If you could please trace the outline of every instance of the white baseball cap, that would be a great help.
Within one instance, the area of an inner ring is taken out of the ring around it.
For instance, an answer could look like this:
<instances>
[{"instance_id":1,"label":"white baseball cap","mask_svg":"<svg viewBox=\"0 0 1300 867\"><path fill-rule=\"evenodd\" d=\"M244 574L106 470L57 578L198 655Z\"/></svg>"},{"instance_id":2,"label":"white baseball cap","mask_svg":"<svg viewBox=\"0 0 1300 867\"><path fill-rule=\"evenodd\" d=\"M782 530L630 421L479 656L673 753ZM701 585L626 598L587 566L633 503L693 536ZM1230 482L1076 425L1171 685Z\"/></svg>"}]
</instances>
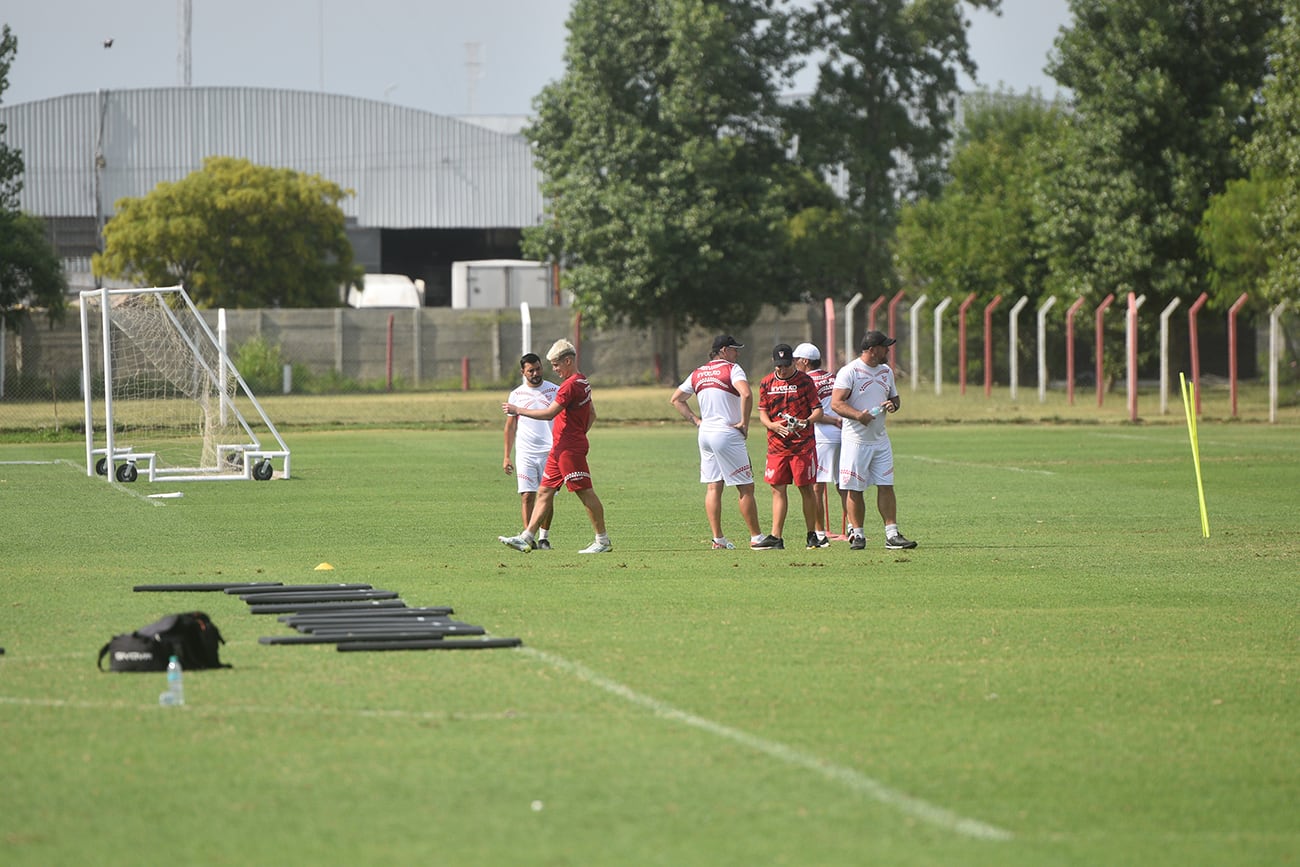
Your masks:
<instances>
[{"instance_id":1,"label":"white baseball cap","mask_svg":"<svg viewBox=\"0 0 1300 867\"><path fill-rule=\"evenodd\" d=\"M811 360L820 360L821 356L820 352L816 346L810 343L805 342L798 345L793 352L793 357Z\"/></svg>"}]
</instances>

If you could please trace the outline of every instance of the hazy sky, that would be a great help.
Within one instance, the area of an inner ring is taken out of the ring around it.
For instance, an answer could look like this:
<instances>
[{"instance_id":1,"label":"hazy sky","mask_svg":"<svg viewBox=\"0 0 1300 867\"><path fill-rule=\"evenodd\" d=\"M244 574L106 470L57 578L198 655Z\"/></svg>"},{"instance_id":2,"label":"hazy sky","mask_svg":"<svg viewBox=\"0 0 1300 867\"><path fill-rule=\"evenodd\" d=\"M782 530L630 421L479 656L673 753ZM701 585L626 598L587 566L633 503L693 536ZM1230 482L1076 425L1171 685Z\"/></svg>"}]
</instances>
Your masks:
<instances>
[{"instance_id":1,"label":"hazy sky","mask_svg":"<svg viewBox=\"0 0 1300 867\"><path fill-rule=\"evenodd\" d=\"M535 93L562 74L565 24L572 0L192 0L191 83L195 86L251 86L333 92L381 100L443 114L527 114ZM3 100L7 105L79 92L173 86L183 83L179 32L181 0L0 0L0 23L8 23L20 43ZM1067 0L1004 0L1002 17L973 12L970 39L981 85L1056 94L1056 84L1042 72L1058 30L1069 22Z\"/></svg>"}]
</instances>

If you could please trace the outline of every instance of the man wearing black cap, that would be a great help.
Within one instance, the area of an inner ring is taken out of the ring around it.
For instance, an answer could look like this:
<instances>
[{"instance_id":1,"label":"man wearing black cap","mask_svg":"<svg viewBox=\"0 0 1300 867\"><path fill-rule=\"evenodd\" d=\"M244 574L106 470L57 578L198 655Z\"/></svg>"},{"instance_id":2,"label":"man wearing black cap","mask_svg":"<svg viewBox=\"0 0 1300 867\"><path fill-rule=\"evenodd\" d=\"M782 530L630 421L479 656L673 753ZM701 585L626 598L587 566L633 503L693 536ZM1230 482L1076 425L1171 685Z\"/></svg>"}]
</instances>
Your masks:
<instances>
[{"instance_id":1,"label":"man wearing black cap","mask_svg":"<svg viewBox=\"0 0 1300 867\"><path fill-rule=\"evenodd\" d=\"M753 406L753 395L744 370L737 362L738 350L744 347L730 335L719 335L714 339L709 361L691 373L672 395L671 403L683 418L698 428L698 444L700 456L700 481L706 485L705 511L712 533L712 549L717 550L735 549L722 531L722 500L725 486L735 487L739 497L740 512L749 530L751 542L761 537L754 493L754 478L746 442ZM697 418L688 403L690 395L695 395L700 413Z\"/></svg>"},{"instance_id":2,"label":"man wearing black cap","mask_svg":"<svg viewBox=\"0 0 1300 867\"><path fill-rule=\"evenodd\" d=\"M835 378L831 406L843 421L839 488L848 493L850 548L857 551L865 548L864 522L865 518L864 490L874 484L877 488L877 507L885 526L885 547L892 550L916 548L917 543L902 536L897 525L897 506L894 488L894 464L891 445L885 426L886 415L897 411L901 406L892 370L886 362L889 347L897 340L873 329L863 337L859 358L840 369Z\"/></svg>"},{"instance_id":3,"label":"man wearing black cap","mask_svg":"<svg viewBox=\"0 0 1300 867\"><path fill-rule=\"evenodd\" d=\"M818 507L814 494L817 467L815 443L812 426L823 417L816 386L808 375L795 369L792 347L782 342L773 348L774 371L761 381L759 389L759 419L768 430L766 463L764 478L772 488L772 529L770 534L750 545L755 550L784 550L783 529L788 509L787 486L793 482L800 492L807 533L807 548L820 547L815 530Z\"/></svg>"}]
</instances>

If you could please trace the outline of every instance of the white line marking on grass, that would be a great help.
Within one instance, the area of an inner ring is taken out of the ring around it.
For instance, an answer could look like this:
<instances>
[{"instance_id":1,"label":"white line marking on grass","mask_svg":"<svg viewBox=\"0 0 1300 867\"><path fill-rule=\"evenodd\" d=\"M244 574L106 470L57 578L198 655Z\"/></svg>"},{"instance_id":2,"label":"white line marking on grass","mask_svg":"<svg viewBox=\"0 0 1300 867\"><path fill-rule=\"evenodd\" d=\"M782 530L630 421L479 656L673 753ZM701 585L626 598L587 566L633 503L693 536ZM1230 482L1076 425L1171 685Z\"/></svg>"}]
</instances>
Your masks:
<instances>
[{"instance_id":1,"label":"white line marking on grass","mask_svg":"<svg viewBox=\"0 0 1300 867\"><path fill-rule=\"evenodd\" d=\"M980 821L962 816L952 811L894 789L858 771L829 763L813 755L683 711L655 698L637 692L582 665L544 651L525 646L517 651L652 712L656 716L687 725L764 754L787 764L806 769L931 825L975 839L1002 841L1013 839L1011 832Z\"/></svg>"},{"instance_id":2,"label":"white line marking on grass","mask_svg":"<svg viewBox=\"0 0 1300 867\"><path fill-rule=\"evenodd\" d=\"M1054 471L1022 468L1022 467L955 461L933 458L922 456L910 455L910 459L928 463L1005 471L1052 476L1058 474Z\"/></svg>"}]
</instances>

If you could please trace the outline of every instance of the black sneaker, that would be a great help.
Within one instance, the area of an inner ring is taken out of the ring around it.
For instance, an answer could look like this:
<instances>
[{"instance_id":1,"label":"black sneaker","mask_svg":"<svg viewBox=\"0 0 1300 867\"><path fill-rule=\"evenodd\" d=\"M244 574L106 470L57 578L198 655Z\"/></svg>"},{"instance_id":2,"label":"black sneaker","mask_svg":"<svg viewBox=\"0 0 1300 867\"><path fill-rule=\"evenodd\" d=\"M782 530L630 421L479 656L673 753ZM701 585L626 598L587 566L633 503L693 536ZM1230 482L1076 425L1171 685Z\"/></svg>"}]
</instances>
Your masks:
<instances>
[{"instance_id":1,"label":"black sneaker","mask_svg":"<svg viewBox=\"0 0 1300 867\"><path fill-rule=\"evenodd\" d=\"M806 549L810 550L829 547L830 543L829 539L820 537L816 532L810 532L807 534Z\"/></svg>"},{"instance_id":2,"label":"black sneaker","mask_svg":"<svg viewBox=\"0 0 1300 867\"><path fill-rule=\"evenodd\" d=\"M764 535L760 540L751 543L751 550L784 550L783 539L769 535Z\"/></svg>"},{"instance_id":3,"label":"black sneaker","mask_svg":"<svg viewBox=\"0 0 1300 867\"><path fill-rule=\"evenodd\" d=\"M886 539L885 548L889 550L895 550L912 549L916 548L918 543L907 539L900 534Z\"/></svg>"},{"instance_id":4,"label":"black sneaker","mask_svg":"<svg viewBox=\"0 0 1300 867\"><path fill-rule=\"evenodd\" d=\"M539 550L551 550L552 547L548 538L536 539L536 548Z\"/></svg>"},{"instance_id":5,"label":"black sneaker","mask_svg":"<svg viewBox=\"0 0 1300 867\"><path fill-rule=\"evenodd\" d=\"M850 539L850 550L865 550L865 538L861 535L853 535Z\"/></svg>"}]
</instances>

